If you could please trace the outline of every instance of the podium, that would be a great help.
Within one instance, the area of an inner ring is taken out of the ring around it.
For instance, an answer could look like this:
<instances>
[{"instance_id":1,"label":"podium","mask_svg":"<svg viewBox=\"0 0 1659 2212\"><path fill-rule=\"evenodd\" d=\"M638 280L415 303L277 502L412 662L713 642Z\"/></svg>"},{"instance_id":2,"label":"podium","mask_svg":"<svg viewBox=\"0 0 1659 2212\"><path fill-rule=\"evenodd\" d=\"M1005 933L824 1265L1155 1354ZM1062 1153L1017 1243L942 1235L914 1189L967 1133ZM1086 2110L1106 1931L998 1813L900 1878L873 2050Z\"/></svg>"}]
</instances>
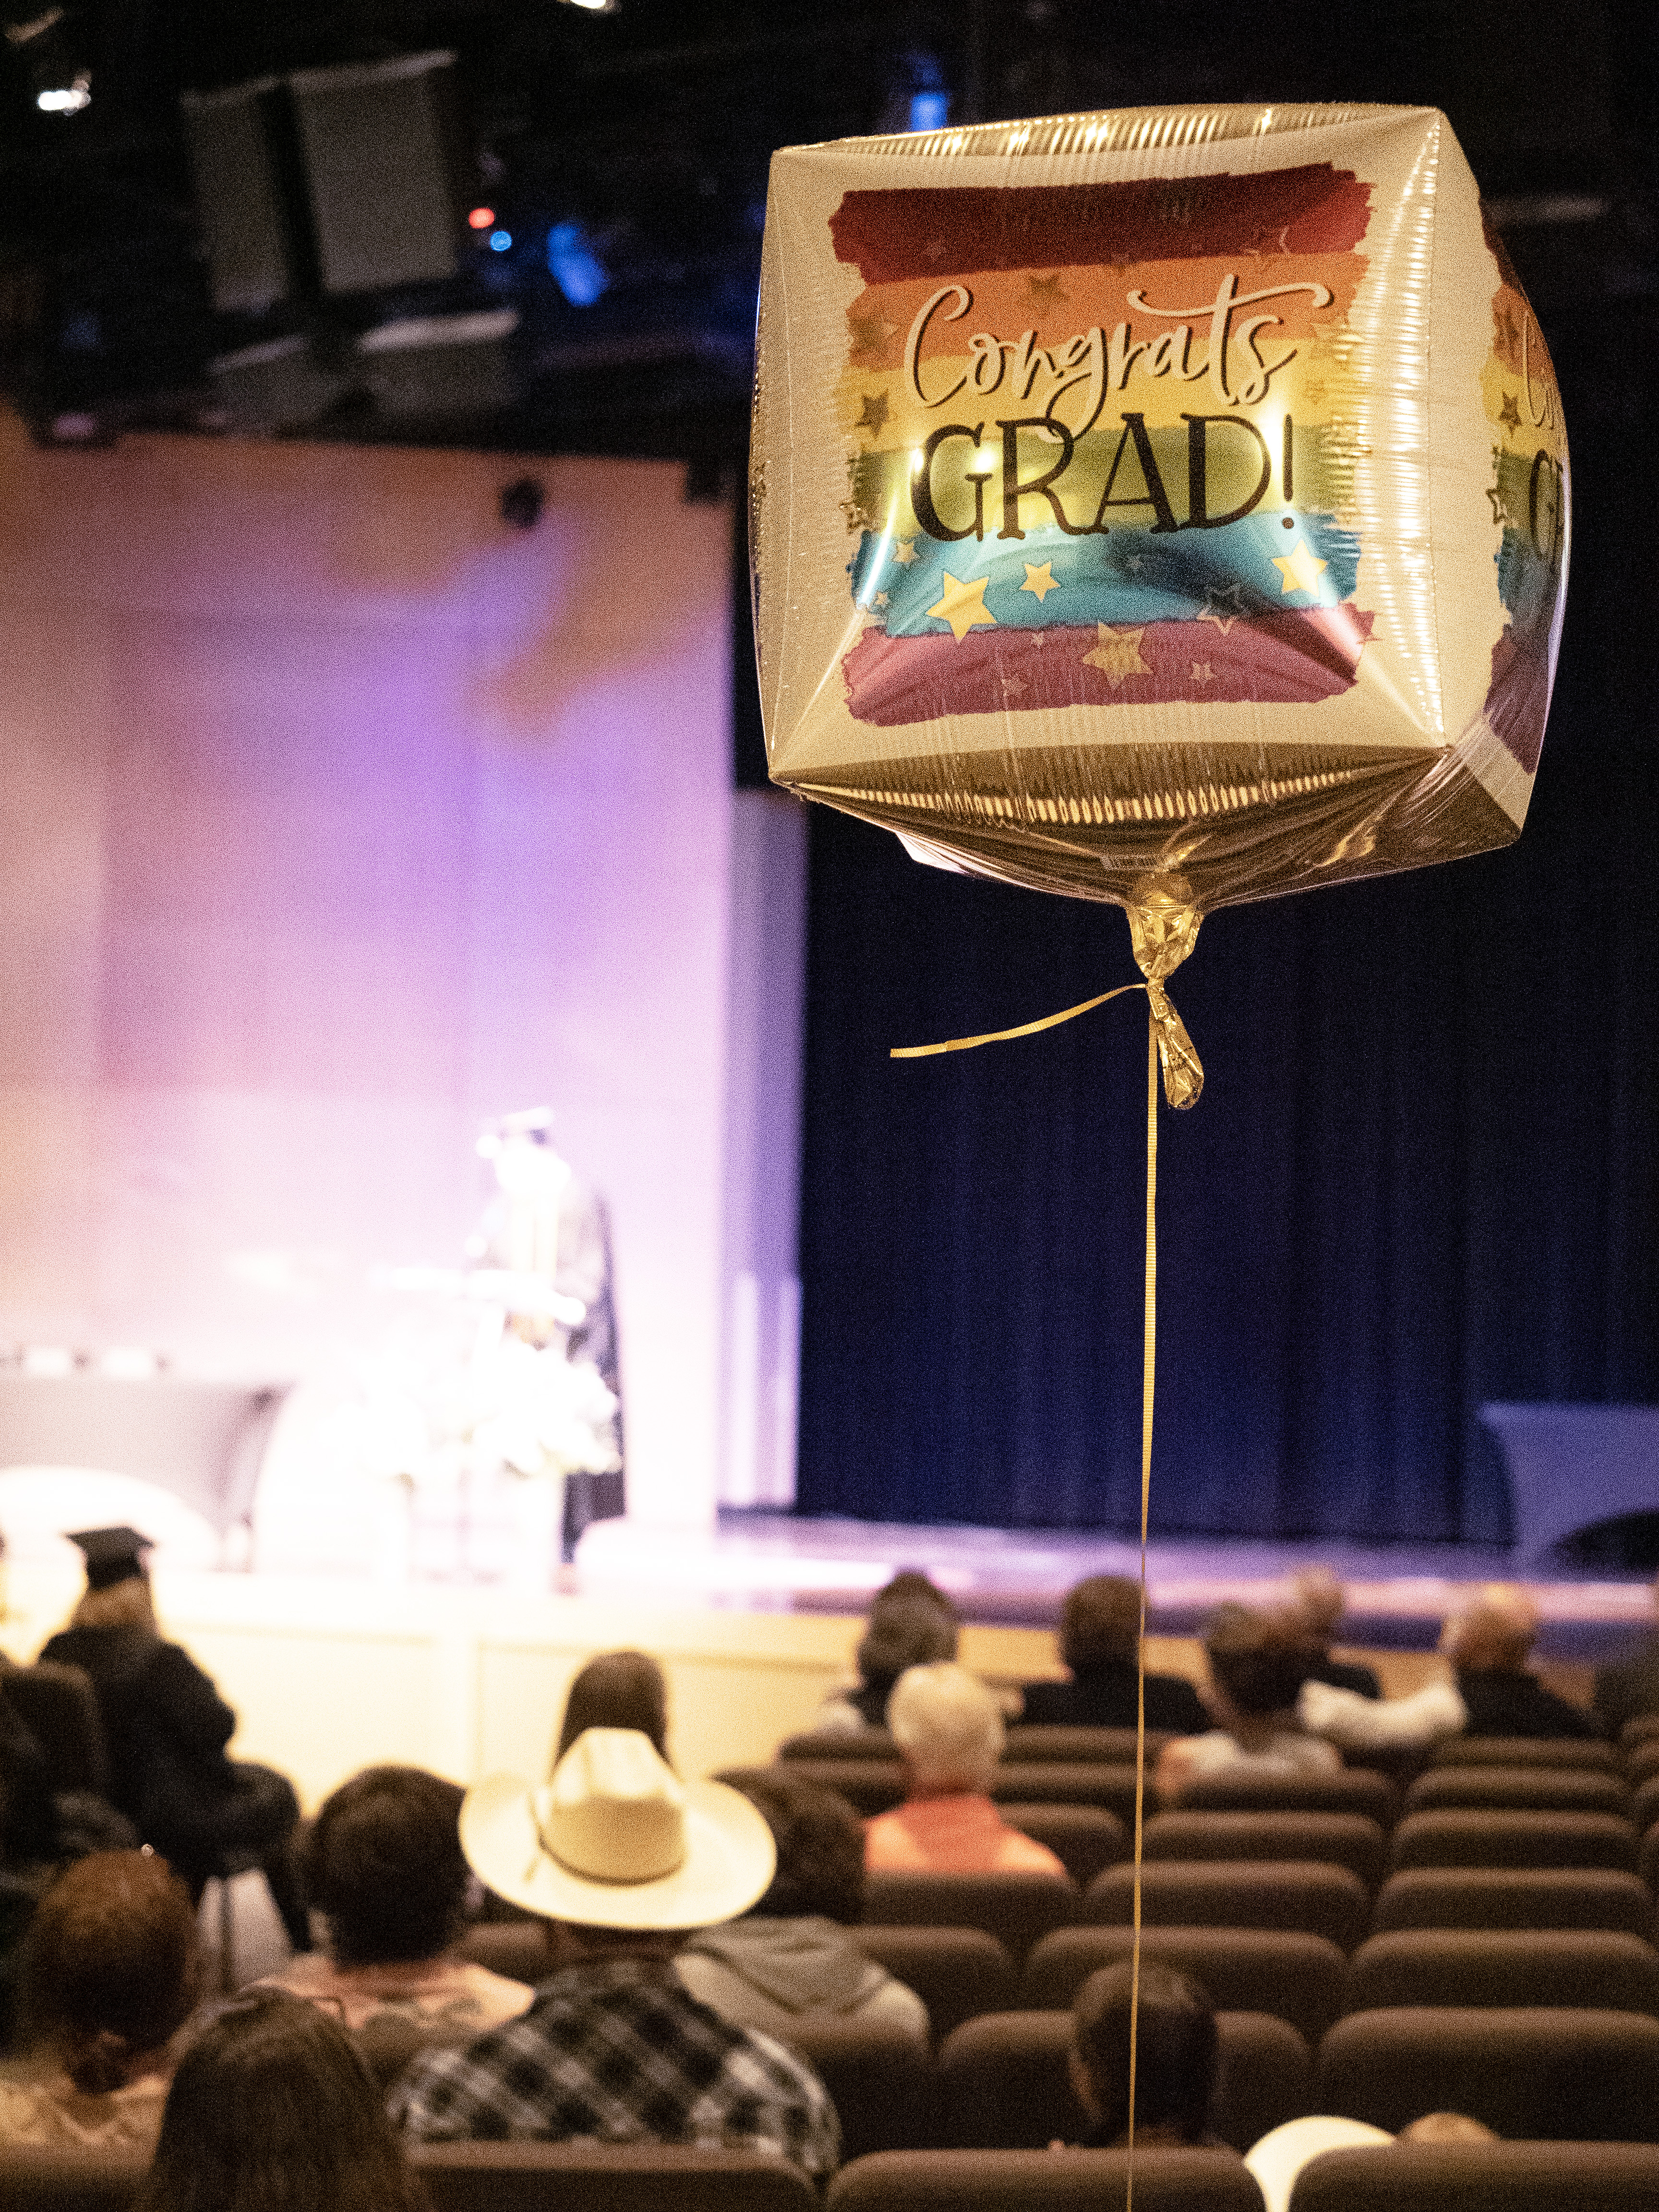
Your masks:
<instances>
[{"instance_id":1,"label":"podium","mask_svg":"<svg viewBox=\"0 0 1659 2212\"><path fill-rule=\"evenodd\" d=\"M1516 1558L1523 1565L1540 1565L1556 1544L1603 1522L1633 1514L1659 1514L1659 1406L1486 1403L1479 1408L1480 1420L1498 1437L1504 1451L1510 1484Z\"/></svg>"}]
</instances>

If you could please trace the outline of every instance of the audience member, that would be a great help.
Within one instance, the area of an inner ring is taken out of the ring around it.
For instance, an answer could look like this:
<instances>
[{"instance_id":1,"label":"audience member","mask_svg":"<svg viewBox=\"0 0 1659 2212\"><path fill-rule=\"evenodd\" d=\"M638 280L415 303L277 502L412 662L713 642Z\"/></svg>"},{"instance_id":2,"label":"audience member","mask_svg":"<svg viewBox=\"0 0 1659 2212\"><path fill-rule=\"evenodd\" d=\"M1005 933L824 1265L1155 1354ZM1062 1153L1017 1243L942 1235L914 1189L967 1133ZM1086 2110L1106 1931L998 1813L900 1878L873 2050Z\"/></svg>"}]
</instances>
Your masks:
<instances>
[{"instance_id":1,"label":"audience member","mask_svg":"<svg viewBox=\"0 0 1659 2212\"><path fill-rule=\"evenodd\" d=\"M667 1687L663 1670L656 1659L636 1650L626 1650L597 1656L583 1665L570 1686L552 1765L556 1765L578 1738L590 1728L627 1729L645 1734L663 1759L667 1759Z\"/></svg>"},{"instance_id":2,"label":"audience member","mask_svg":"<svg viewBox=\"0 0 1659 2212\"><path fill-rule=\"evenodd\" d=\"M81 1667L92 1680L112 1766L112 1797L145 1841L167 1857L198 1900L227 1851L246 1852L264 1871L293 1950L311 1948L309 1922L293 1845L300 1808L291 1784L272 1768L228 1759L225 1747L236 1729L236 1715L182 1647L161 1639L143 1559L149 1541L129 1528L83 1531L72 1538L86 1557L88 1585L65 1629L50 1638L40 1656L43 1661Z\"/></svg>"},{"instance_id":3,"label":"audience member","mask_svg":"<svg viewBox=\"0 0 1659 2212\"><path fill-rule=\"evenodd\" d=\"M426 2212L427 2194L410 2166L370 2075L342 2027L316 2007L275 1989L255 1989L224 2005L185 2050L167 2098L154 2162L134 2201L133 2212Z\"/></svg>"},{"instance_id":4,"label":"audience member","mask_svg":"<svg viewBox=\"0 0 1659 2212\"><path fill-rule=\"evenodd\" d=\"M1127 1577L1089 1576L1071 1588L1065 1600L1059 1632L1060 1656L1072 1676L1068 1682L1038 1681L1024 1685L1022 1720L1033 1723L1132 1729L1137 1725L1140 1595L1139 1584ZM1183 1677L1148 1672L1145 1682L1145 1714L1146 1729L1188 1735L1204 1730L1209 1720L1195 1686Z\"/></svg>"},{"instance_id":5,"label":"audience member","mask_svg":"<svg viewBox=\"0 0 1659 2212\"><path fill-rule=\"evenodd\" d=\"M1640 1644L1615 1660L1596 1668L1592 1699L1595 1714L1605 1733L1616 1741L1626 1722L1639 1716L1659 1712L1659 1632L1651 1630ZM1656 1608L1659 1612L1659 1585L1656 1582L1651 1592Z\"/></svg>"},{"instance_id":6,"label":"audience member","mask_svg":"<svg viewBox=\"0 0 1659 2212\"><path fill-rule=\"evenodd\" d=\"M1292 1608L1302 1623L1309 1662L1307 1679L1375 1700L1382 1697L1381 1685L1376 1671L1366 1664L1334 1659L1331 1648L1346 1608L1346 1594L1340 1579L1329 1566L1320 1565L1304 1569L1291 1579Z\"/></svg>"},{"instance_id":7,"label":"audience member","mask_svg":"<svg viewBox=\"0 0 1659 2212\"><path fill-rule=\"evenodd\" d=\"M867 1957L846 1932L861 1918L865 1881L863 1826L851 1805L836 1792L786 1775L754 1774L735 1784L759 1808L773 1834L778 1859L769 1888L749 1913L694 1935L676 1961L679 1977L694 1996L738 2025L783 2034L802 2020L855 2021L902 2028L925 2048L931 2034L927 2011L920 1996Z\"/></svg>"},{"instance_id":8,"label":"audience member","mask_svg":"<svg viewBox=\"0 0 1659 2212\"><path fill-rule=\"evenodd\" d=\"M642 1732L594 1729L579 1737L541 1788L502 1774L470 1790L461 1814L462 1840L473 1869L501 1897L552 1922L553 1968L526 2014L459 2048L422 2051L392 2088L391 2109L407 2134L422 2140L508 2139L647 2141L776 2152L821 2180L838 2162L839 2122L823 2087L803 2061L762 2033L737 2027L695 1997L674 1973L673 1957L687 1930L725 1922L750 1909L771 1885L777 1858L771 1832L757 1808L736 1790L715 1783L682 1784Z\"/></svg>"},{"instance_id":9,"label":"audience member","mask_svg":"<svg viewBox=\"0 0 1659 2212\"><path fill-rule=\"evenodd\" d=\"M1492 2129L1470 2116L1450 2111L1437 2111L1421 2116L1407 2124L1395 2139L1399 2142L1492 2142L1502 2140Z\"/></svg>"},{"instance_id":10,"label":"audience member","mask_svg":"<svg viewBox=\"0 0 1659 2212\"><path fill-rule=\"evenodd\" d=\"M813 1720L814 1730L848 1733L886 1726L888 1702L896 1682L910 1668L956 1659L961 1620L952 1600L919 1570L900 1571L873 1599L856 1656L860 1684L826 1700Z\"/></svg>"},{"instance_id":11,"label":"audience member","mask_svg":"<svg viewBox=\"0 0 1659 2212\"><path fill-rule=\"evenodd\" d=\"M195 1915L187 1891L160 1856L135 1850L94 1854L70 1866L42 1898L23 1948L22 2006L30 2048L27 2058L0 2073L0 2138L9 2142L149 2155L155 2142L173 2062L170 2045L197 2000L198 1966Z\"/></svg>"},{"instance_id":12,"label":"audience member","mask_svg":"<svg viewBox=\"0 0 1659 2212\"><path fill-rule=\"evenodd\" d=\"M990 1691L967 1671L949 1662L909 1668L894 1687L888 1705L888 1723L904 1763L908 1801L899 1808L871 1820L866 1830L866 1865L872 1869L921 1869L951 1872L1024 1871L1063 1873L1062 1863L1046 1847L1005 1822L988 1793L1006 1741L1002 1717Z\"/></svg>"},{"instance_id":13,"label":"audience member","mask_svg":"<svg viewBox=\"0 0 1659 2212\"><path fill-rule=\"evenodd\" d=\"M1308 1734L1297 1716L1296 1705L1305 1678L1306 1657L1296 1622L1231 1603L1218 1607L1206 1627L1205 1649L1212 1680L1210 1703L1220 1725L1205 1734L1167 1744L1158 1761L1156 1779L1161 1801L1174 1803L1193 1779L1218 1772L1292 1774L1338 1770L1341 1759L1331 1745Z\"/></svg>"},{"instance_id":14,"label":"audience member","mask_svg":"<svg viewBox=\"0 0 1659 2212\"><path fill-rule=\"evenodd\" d=\"M1528 1592L1513 1584L1488 1584L1465 1609L1447 1618L1440 1647L1455 1667L1458 1692L1468 1712L1468 1732L1472 1736L1564 1738L1595 1736L1598 1730L1589 1715L1546 1688L1527 1665L1540 1624L1537 1606Z\"/></svg>"},{"instance_id":15,"label":"audience member","mask_svg":"<svg viewBox=\"0 0 1659 2212\"><path fill-rule=\"evenodd\" d=\"M1244 2163L1261 2190L1266 2212L1287 2212L1297 2179L1310 2161L1330 2150L1385 2147L1395 2140L1389 2131L1368 2123L1336 2116L1304 2116L1281 2124L1258 2139L1245 2154Z\"/></svg>"},{"instance_id":16,"label":"audience member","mask_svg":"<svg viewBox=\"0 0 1659 2212\"><path fill-rule=\"evenodd\" d=\"M1135 2043L1133 2139L1138 2148L1219 2144L1209 2122L1218 2066L1218 2040L1214 2009L1206 1992L1194 1978L1145 1958L1139 1966ZM1082 2148L1113 2148L1129 2140L1130 2032L1133 1976L1130 1961L1123 1960L1093 1972L1075 1998L1070 2071L1073 2089L1091 2122Z\"/></svg>"},{"instance_id":17,"label":"audience member","mask_svg":"<svg viewBox=\"0 0 1659 2212\"><path fill-rule=\"evenodd\" d=\"M458 1957L452 1947L462 1928L471 1875L459 1838L459 1813L465 1794L459 1786L416 1768L386 1765L368 1769L335 1790L319 1811L307 1844L307 1869L310 1894L326 1921L327 1950L296 1958L269 1983L324 2007L354 2033L387 2014L410 2021L430 2039L461 2041L527 2010L533 1992L528 1986Z\"/></svg>"}]
</instances>

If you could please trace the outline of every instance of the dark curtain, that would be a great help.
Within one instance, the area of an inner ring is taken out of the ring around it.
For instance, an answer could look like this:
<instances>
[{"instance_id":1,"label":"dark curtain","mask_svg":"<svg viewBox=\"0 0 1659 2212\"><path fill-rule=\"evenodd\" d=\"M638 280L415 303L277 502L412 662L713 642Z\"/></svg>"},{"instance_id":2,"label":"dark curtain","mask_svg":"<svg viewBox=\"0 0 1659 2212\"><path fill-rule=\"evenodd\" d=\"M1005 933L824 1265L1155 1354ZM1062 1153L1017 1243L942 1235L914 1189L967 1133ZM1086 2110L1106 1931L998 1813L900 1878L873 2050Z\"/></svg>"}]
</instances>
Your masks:
<instances>
[{"instance_id":1,"label":"dark curtain","mask_svg":"<svg viewBox=\"0 0 1659 2212\"><path fill-rule=\"evenodd\" d=\"M1469 862L1213 915L1170 989L1206 1065L1206 1089L1195 1109L1162 1116L1155 1527L1166 1531L1500 1542L1510 1535L1501 1462L1474 1410L1486 1399L1617 1401L1659 1398L1656 1020L1659 903L1653 586L1645 574L1655 378L1633 340L1619 360L1559 358L1575 441L1577 540L1561 678L1528 823L1517 845ZM1146 1040L1145 1000L1132 997L1043 1036L921 1062L892 1062L887 1048L1017 1024L1135 977L1120 912L951 876L913 864L889 834L813 809L802 1209L804 1315L799 1510L903 1521L1128 1529L1138 1519Z\"/></svg>"}]
</instances>

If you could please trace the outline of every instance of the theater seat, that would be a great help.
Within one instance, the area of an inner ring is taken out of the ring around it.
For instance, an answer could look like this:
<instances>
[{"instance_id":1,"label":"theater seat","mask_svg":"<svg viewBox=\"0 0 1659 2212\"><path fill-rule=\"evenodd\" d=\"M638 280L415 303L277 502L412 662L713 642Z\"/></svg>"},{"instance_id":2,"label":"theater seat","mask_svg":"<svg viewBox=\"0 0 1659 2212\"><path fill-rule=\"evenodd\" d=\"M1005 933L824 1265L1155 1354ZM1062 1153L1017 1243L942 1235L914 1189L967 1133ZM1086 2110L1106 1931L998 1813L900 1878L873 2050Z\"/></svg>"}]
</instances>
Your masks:
<instances>
[{"instance_id":1,"label":"theater seat","mask_svg":"<svg viewBox=\"0 0 1659 2212\"><path fill-rule=\"evenodd\" d=\"M1009 2009L1016 2002L1018 1972L1006 1946L982 1929L969 1928L860 1926L848 1931L861 1950L920 1996L927 2008L935 2043L941 2042L961 2021L984 2013Z\"/></svg>"},{"instance_id":2,"label":"theater seat","mask_svg":"<svg viewBox=\"0 0 1659 2212\"><path fill-rule=\"evenodd\" d=\"M1522 1809L1609 1814L1631 1818L1631 1793L1619 1776L1594 1768L1484 1764L1441 1766L1419 1777L1406 1792L1405 1809L1407 1814L1455 1807L1492 1809Z\"/></svg>"},{"instance_id":3,"label":"theater seat","mask_svg":"<svg viewBox=\"0 0 1659 2212\"><path fill-rule=\"evenodd\" d=\"M1388 1845L1383 1831L1375 1820L1356 1814L1328 1812L1182 1810L1157 1814L1144 1825L1143 1855L1145 1861L1311 1861L1348 1867L1372 1891L1380 1884L1387 1869Z\"/></svg>"},{"instance_id":4,"label":"theater seat","mask_svg":"<svg viewBox=\"0 0 1659 2212\"><path fill-rule=\"evenodd\" d=\"M830 2186L826 2212L1110 2212L1127 2203L1127 2154L1122 2151L938 2151L890 2154L862 2160L841 2170ZM1255 2181L1235 2153L1212 2149L1139 2150L1135 2154L1133 2201L1138 2212L1262 2212L1261 2197Z\"/></svg>"},{"instance_id":5,"label":"theater seat","mask_svg":"<svg viewBox=\"0 0 1659 2212\"><path fill-rule=\"evenodd\" d=\"M1422 1929L1400 1929L1375 1936L1357 1951L1349 1963L1344 2010L1351 2012L1402 2006L1552 2007L1632 2011L1659 2016L1659 1951L1633 1935L1607 1931Z\"/></svg>"},{"instance_id":6,"label":"theater seat","mask_svg":"<svg viewBox=\"0 0 1659 2212\"><path fill-rule=\"evenodd\" d=\"M1017 1965L1021 1965L1034 1942L1054 1928L1074 1923L1079 1917L1083 1898L1068 1876L1035 1872L952 1874L905 1870L876 1870L866 1876L864 1916L866 1926L907 1926L981 1927L1003 1942Z\"/></svg>"},{"instance_id":7,"label":"theater seat","mask_svg":"<svg viewBox=\"0 0 1659 2212\"><path fill-rule=\"evenodd\" d=\"M1267 1928L1300 1930L1324 1936L1346 1952L1353 1949L1370 1930L1370 1899L1364 1884L1348 1869L1310 1862L1170 1862L1143 1867L1141 1916L1147 1925ZM1083 1901L1082 1919L1095 1924L1128 1925L1132 1921L1133 1868L1121 1865L1097 1879Z\"/></svg>"},{"instance_id":8,"label":"theater seat","mask_svg":"<svg viewBox=\"0 0 1659 2212\"><path fill-rule=\"evenodd\" d=\"M739 1787L749 1777L810 1782L836 1791L848 1801L859 1814L867 1818L893 1809L905 1801L905 1782L902 1766L897 1758L861 1757L820 1759L793 1758L785 1768L733 1767L720 1770L712 1778Z\"/></svg>"},{"instance_id":9,"label":"theater seat","mask_svg":"<svg viewBox=\"0 0 1659 2212\"><path fill-rule=\"evenodd\" d=\"M1536 2136L1556 2140L1659 2141L1659 2021L1645 2015L1609 2010L1540 2008L1401 2008L1354 2013L1335 2024L1321 2043L1316 2109L1363 2120L1394 2131L1429 2111L1451 2110L1480 2120L1503 2137Z\"/></svg>"},{"instance_id":10,"label":"theater seat","mask_svg":"<svg viewBox=\"0 0 1659 2212\"><path fill-rule=\"evenodd\" d=\"M67 2152L0 2143L0 2212L127 2212L148 2168L148 2160L113 2159L88 2152Z\"/></svg>"},{"instance_id":11,"label":"theater seat","mask_svg":"<svg viewBox=\"0 0 1659 2212\"><path fill-rule=\"evenodd\" d=\"M1611 1745L1592 1739L1571 1738L1553 1739L1457 1735L1442 1740L1429 1753L1427 1763L1431 1767L1480 1764L1592 1769L1615 1774L1620 1770L1618 1753Z\"/></svg>"},{"instance_id":12,"label":"theater seat","mask_svg":"<svg viewBox=\"0 0 1659 2212\"><path fill-rule=\"evenodd\" d=\"M811 2185L798 2169L776 2157L746 2151L702 2150L674 2146L478 2142L412 2146L411 2161L426 2188L434 2212L811 2212L818 2199Z\"/></svg>"},{"instance_id":13,"label":"theater seat","mask_svg":"<svg viewBox=\"0 0 1659 2212\"><path fill-rule=\"evenodd\" d=\"M1623 1724L1619 1739L1620 1746L1626 1749L1635 1745L1659 1738L1659 1714L1642 1714L1635 1717Z\"/></svg>"},{"instance_id":14,"label":"theater seat","mask_svg":"<svg viewBox=\"0 0 1659 2212\"><path fill-rule=\"evenodd\" d=\"M1000 1806L1025 1802L1094 1807L1105 1810L1132 1827L1136 1799L1136 1771L1133 1765L1085 1760L1040 1761L1024 1759L1001 1763L991 1783L990 1795ZM1149 1774L1146 1801L1149 1811L1153 1802Z\"/></svg>"},{"instance_id":15,"label":"theater seat","mask_svg":"<svg viewBox=\"0 0 1659 2212\"><path fill-rule=\"evenodd\" d=\"M1267 2012L1289 2022L1312 2045L1341 2013L1347 1963L1341 1951L1327 1939L1297 1931L1153 1926L1142 1930L1142 1956L1196 1978L1218 2008ZM1130 1928L1081 1927L1058 1930L1041 1940L1027 1960L1018 2002L1023 2008L1069 2009L1085 1980L1099 1968L1130 1955L1134 1936Z\"/></svg>"},{"instance_id":16,"label":"theater seat","mask_svg":"<svg viewBox=\"0 0 1659 2212\"><path fill-rule=\"evenodd\" d=\"M1044 1844L1060 1858L1079 1889L1085 1888L1100 1872L1126 1858L1130 1850L1130 1831L1115 1814L1096 1805L1012 1802L1004 1803L1003 1817L1008 1824Z\"/></svg>"},{"instance_id":17,"label":"theater seat","mask_svg":"<svg viewBox=\"0 0 1659 2212\"><path fill-rule=\"evenodd\" d=\"M1383 1775L1363 1767L1334 1772L1294 1776L1230 1774L1224 1771L1194 1778L1181 1792L1180 1810L1215 1810L1345 1813L1374 1820L1385 1832L1391 1829L1400 1813L1400 1793L1396 1784Z\"/></svg>"},{"instance_id":18,"label":"theater seat","mask_svg":"<svg viewBox=\"0 0 1659 2212\"><path fill-rule=\"evenodd\" d=\"M1636 1875L1614 1869L1511 1869L1436 1867L1413 1869L1392 1875L1377 1895L1374 1923L1377 1932L1401 1928L1455 1928L1501 1929L1607 1929L1650 1939L1655 1926L1654 1897Z\"/></svg>"},{"instance_id":19,"label":"theater seat","mask_svg":"<svg viewBox=\"0 0 1659 2212\"><path fill-rule=\"evenodd\" d=\"M897 1745L885 1728L807 1732L793 1735L781 1744L775 1755L778 1760L813 1762L829 1759L897 1759Z\"/></svg>"},{"instance_id":20,"label":"theater seat","mask_svg":"<svg viewBox=\"0 0 1659 2212\"><path fill-rule=\"evenodd\" d=\"M988 2015L963 2024L947 2041L939 2057L945 2135L959 2148L1036 2148L1057 2139L1075 2142L1089 2124L1071 2087L1067 2066L1072 2033L1070 2013L1041 2011ZM1313 2060L1306 2042L1287 2023L1264 2013L1218 2012L1220 2072L1213 2125L1221 2138L1241 2151L1268 2130L1312 2109Z\"/></svg>"},{"instance_id":21,"label":"theater seat","mask_svg":"<svg viewBox=\"0 0 1659 2212\"><path fill-rule=\"evenodd\" d=\"M809 2062L827 2089L840 2118L845 2160L880 2150L924 2147L939 2140L937 2082L931 2054L907 2033L887 2025L818 2019L803 2019L775 2034Z\"/></svg>"},{"instance_id":22,"label":"theater seat","mask_svg":"<svg viewBox=\"0 0 1659 2212\"><path fill-rule=\"evenodd\" d=\"M1650 1739L1632 1747L1624 1759L1624 1772L1627 1782L1633 1790L1659 1772L1659 1741Z\"/></svg>"},{"instance_id":23,"label":"theater seat","mask_svg":"<svg viewBox=\"0 0 1659 2212\"><path fill-rule=\"evenodd\" d=\"M1639 1837L1659 1820L1659 1773L1649 1777L1636 1785L1631 1795L1628 1809L1632 1824Z\"/></svg>"},{"instance_id":24,"label":"theater seat","mask_svg":"<svg viewBox=\"0 0 1659 2212\"><path fill-rule=\"evenodd\" d=\"M1659 1822L1656 1822L1645 1832L1638 1847L1638 1873L1640 1879L1650 1891L1659 1891Z\"/></svg>"},{"instance_id":25,"label":"theater seat","mask_svg":"<svg viewBox=\"0 0 1659 2212\"><path fill-rule=\"evenodd\" d=\"M1290 2212L1648 2212L1659 2199L1659 2148L1638 2144L1526 2141L1496 2143L1401 2143L1381 2148L1331 2152L1312 2160L1298 2176L1290 2202Z\"/></svg>"},{"instance_id":26,"label":"theater seat","mask_svg":"<svg viewBox=\"0 0 1659 2212\"><path fill-rule=\"evenodd\" d=\"M1081 1760L1133 1766L1136 1758L1136 1731L1133 1728L1115 1729L1044 1724L1014 1723L1006 1728L1004 1761L1071 1762ZM1168 1731L1148 1730L1146 1738L1146 1762L1149 1774L1164 1745L1174 1739Z\"/></svg>"},{"instance_id":27,"label":"theater seat","mask_svg":"<svg viewBox=\"0 0 1659 2212\"><path fill-rule=\"evenodd\" d=\"M1603 1869L1634 1871L1637 1837L1628 1820L1608 1814L1450 1809L1407 1814L1392 1838L1395 1869L1428 1866L1486 1867L1511 1869Z\"/></svg>"}]
</instances>

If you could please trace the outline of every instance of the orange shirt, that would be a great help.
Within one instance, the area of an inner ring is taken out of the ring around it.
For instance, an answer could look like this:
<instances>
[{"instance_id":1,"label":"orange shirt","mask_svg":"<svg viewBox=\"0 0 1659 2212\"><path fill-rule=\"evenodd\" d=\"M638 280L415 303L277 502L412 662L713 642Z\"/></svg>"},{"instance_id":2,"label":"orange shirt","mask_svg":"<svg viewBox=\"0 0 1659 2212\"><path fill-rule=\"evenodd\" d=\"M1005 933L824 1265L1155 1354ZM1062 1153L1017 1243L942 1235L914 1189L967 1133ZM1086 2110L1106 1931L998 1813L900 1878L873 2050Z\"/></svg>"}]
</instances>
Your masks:
<instances>
[{"instance_id":1,"label":"orange shirt","mask_svg":"<svg viewBox=\"0 0 1659 2212\"><path fill-rule=\"evenodd\" d=\"M1006 1824L990 1798L978 1794L963 1793L914 1801L869 1820L866 1826L866 1866L869 1870L920 1869L945 1872L1024 1871L1065 1874L1063 1863L1046 1846Z\"/></svg>"}]
</instances>

